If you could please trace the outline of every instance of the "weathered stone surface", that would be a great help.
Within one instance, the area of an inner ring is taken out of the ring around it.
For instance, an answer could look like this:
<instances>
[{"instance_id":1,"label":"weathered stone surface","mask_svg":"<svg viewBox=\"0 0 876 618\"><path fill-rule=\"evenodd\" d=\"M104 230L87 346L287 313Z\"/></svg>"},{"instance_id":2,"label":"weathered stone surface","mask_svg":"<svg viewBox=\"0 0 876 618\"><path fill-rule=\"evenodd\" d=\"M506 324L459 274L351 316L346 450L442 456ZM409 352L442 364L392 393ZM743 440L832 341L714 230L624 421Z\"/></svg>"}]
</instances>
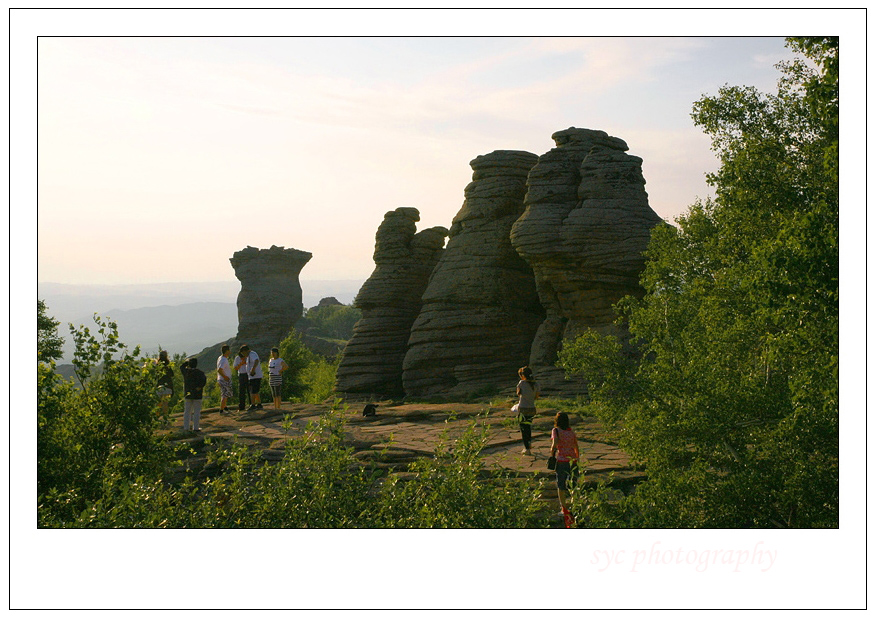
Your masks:
<instances>
[{"instance_id":1,"label":"weathered stone surface","mask_svg":"<svg viewBox=\"0 0 876 618\"><path fill-rule=\"evenodd\" d=\"M238 333L232 344L232 349L246 342L262 359L268 359L270 348L278 345L301 316L303 310L302 293L298 276L313 254L308 252L274 246L269 249L259 249L249 246L242 250L235 252L230 260L236 276L241 282L241 290L237 298L238 316Z\"/></svg>"},{"instance_id":2,"label":"weathered stone surface","mask_svg":"<svg viewBox=\"0 0 876 618\"><path fill-rule=\"evenodd\" d=\"M513 246L534 270L539 297L547 314L532 343L530 363L543 387L561 389L565 385L561 371L553 367L563 342L590 328L623 335L614 324L615 316L612 306L624 295L642 293L638 280L644 264L643 254L653 227L662 220L649 206L639 158L626 154L626 143L601 131L571 128L552 135L557 147L542 156L529 174L524 213L513 226L510 235Z\"/></svg>"},{"instance_id":3,"label":"weathered stone surface","mask_svg":"<svg viewBox=\"0 0 876 618\"><path fill-rule=\"evenodd\" d=\"M436 226L416 233L416 223L420 217L416 208L399 208L386 214L377 232L374 256L375 270L359 291L353 305L362 310L362 317L354 328L353 335L347 344L337 371L336 391L340 393L381 396L395 396L403 394L402 383L402 368L411 326L421 309L421 299L432 271L441 255L448 229Z\"/></svg>"},{"instance_id":4,"label":"weathered stone surface","mask_svg":"<svg viewBox=\"0 0 876 618\"><path fill-rule=\"evenodd\" d=\"M464 204L452 222L447 247L433 272L422 298L422 309L412 327L403 372L404 391L408 396L447 395L464 395L506 383L516 383L516 370L528 362L531 341L545 315L539 303L532 270L512 247L509 234L512 225L523 212L527 173L538 160L536 154L520 151L496 151L472 160L473 180L466 188Z\"/></svg>"}]
</instances>

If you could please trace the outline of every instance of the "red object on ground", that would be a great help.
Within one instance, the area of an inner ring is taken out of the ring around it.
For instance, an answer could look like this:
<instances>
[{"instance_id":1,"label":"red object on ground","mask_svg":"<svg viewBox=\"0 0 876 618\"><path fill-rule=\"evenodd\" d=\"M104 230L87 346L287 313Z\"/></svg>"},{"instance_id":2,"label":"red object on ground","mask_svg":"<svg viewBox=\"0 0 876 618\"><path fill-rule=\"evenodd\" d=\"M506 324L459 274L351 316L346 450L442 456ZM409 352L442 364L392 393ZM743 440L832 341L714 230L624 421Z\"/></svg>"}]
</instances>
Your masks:
<instances>
[{"instance_id":1,"label":"red object on ground","mask_svg":"<svg viewBox=\"0 0 876 618\"><path fill-rule=\"evenodd\" d=\"M568 509L564 507L563 510L563 515L564 523L566 528L573 528L575 524L575 520Z\"/></svg>"}]
</instances>

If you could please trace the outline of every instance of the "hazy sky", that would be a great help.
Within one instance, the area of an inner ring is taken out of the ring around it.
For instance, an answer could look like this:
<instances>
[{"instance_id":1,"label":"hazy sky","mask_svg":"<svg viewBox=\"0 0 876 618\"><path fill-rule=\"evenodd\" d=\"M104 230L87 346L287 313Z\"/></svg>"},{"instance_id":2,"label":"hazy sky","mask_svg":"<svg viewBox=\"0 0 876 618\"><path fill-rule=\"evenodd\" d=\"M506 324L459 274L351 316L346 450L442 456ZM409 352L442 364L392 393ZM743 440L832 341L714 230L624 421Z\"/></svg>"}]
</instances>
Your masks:
<instances>
[{"instance_id":1,"label":"hazy sky","mask_svg":"<svg viewBox=\"0 0 876 618\"><path fill-rule=\"evenodd\" d=\"M462 204L472 158L499 149L520 149L542 154L554 146L551 133L571 126L603 130L628 142L630 153L642 157L651 207L669 220L710 191L703 176L716 168L708 139L689 119L693 102L728 82L773 90L778 74L773 65L790 55L782 38L755 37L561 38L450 37L412 38L40 38L38 44L38 280L67 283L127 283L234 280L229 256L248 245L294 247L314 254L301 279L365 279L373 269L374 234L386 211L411 205L421 212L420 228L449 224Z\"/></svg>"}]
</instances>

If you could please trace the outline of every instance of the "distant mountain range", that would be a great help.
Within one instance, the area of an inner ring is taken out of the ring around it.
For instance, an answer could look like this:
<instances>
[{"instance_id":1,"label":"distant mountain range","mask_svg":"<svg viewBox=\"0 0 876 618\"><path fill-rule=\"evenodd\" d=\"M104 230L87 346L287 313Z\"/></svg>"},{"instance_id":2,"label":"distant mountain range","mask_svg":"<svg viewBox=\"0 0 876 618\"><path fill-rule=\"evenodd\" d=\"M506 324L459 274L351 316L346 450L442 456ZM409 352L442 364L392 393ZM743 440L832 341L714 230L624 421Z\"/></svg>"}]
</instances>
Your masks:
<instances>
[{"instance_id":1,"label":"distant mountain range","mask_svg":"<svg viewBox=\"0 0 876 618\"><path fill-rule=\"evenodd\" d=\"M94 313L117 322L121 341L129 346L140 345L143 353L156 354L159 348L166 349L172 354L181 353L194 354L209 346L234 337L237 331L237 317L236 298L240 288L239 282L198 282L186 283L112 285L76 285L38 282L38 297L46 303L48 315L60 322L59 333L66 341L60 363L69 363L72 359L73 347L68 324L92 326ZM363 281L356 280L320 281L301 281L303 304L307 308L316 306L322 298L333 297L345 305L352 302Z\"/></svg>"}]
</instances>

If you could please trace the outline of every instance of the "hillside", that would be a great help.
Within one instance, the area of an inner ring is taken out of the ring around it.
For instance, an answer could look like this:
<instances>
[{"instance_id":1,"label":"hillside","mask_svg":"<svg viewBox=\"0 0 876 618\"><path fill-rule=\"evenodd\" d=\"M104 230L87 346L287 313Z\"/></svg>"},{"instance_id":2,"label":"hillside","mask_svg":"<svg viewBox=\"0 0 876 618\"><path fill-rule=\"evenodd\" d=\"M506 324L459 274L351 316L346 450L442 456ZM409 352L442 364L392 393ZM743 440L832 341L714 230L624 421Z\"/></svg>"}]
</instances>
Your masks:
<instances>
[{"instance_id":1,"label":"hillside","mask_svg":"<svg viewBox=\"0 0 876 618\"><path fill-rule=\"evenodd\" d=\"M120 339L131 347L138 344L145 353L157 353L159 346L173 353L195 354L207 347L235 336L238 324L236 298L240 288L238 281L228 282L208 282L118 285L75 285L52 283L38 283L38 297L46 302L48 314L61 323L58 332L66 341L60 363L69 363L72 358L73 346L67 324L91 326L93 313L112 319L118 324ZM358 280L301 281L304 307L316 306L322 298L333 296L346 305L351 303L361 284Z\"/></svg>"}]
</instances>

